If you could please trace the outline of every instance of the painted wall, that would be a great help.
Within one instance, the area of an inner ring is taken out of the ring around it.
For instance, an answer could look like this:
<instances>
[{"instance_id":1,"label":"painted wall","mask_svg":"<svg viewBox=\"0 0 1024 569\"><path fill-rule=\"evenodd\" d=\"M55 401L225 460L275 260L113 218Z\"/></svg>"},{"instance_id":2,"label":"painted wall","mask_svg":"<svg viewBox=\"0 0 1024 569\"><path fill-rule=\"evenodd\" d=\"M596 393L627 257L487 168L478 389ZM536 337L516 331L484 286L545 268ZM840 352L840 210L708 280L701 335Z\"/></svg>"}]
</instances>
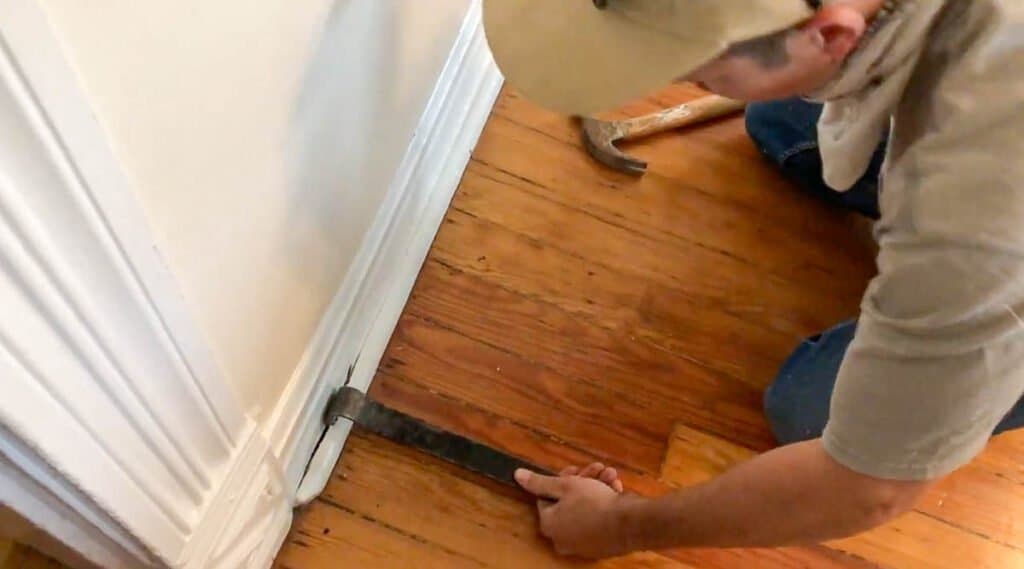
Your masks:
<instances>
[{"instance_id":1,"label":"painted wall","mask_svg":"<svg viewBox=\"0 0 1024 569\"><path fill-rule=\"evenodd\" d=\"M192 312L214 348L218 361L248 410L265 418L281 394L329 301L339 287L409 142L471 0L309 0L301 3L284 0L142 2L114 0L99 4L77 0L39 0L46 10L143 205L157 238L155 245L173 272Z\"/></svg>"}]
</instances>

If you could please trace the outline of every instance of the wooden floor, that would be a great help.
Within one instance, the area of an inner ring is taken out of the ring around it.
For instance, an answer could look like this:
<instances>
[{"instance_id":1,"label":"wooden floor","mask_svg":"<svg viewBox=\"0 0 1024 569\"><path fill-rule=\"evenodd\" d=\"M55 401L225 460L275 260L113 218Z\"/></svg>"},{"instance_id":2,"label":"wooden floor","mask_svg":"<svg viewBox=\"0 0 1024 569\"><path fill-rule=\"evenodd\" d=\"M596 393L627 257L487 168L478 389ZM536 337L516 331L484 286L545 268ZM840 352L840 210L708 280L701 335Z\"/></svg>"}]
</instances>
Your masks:
<instances>
[{"instance_id":1,"label":"wooden floor","mask_svg":"<svg viewBox=\"0 0 1024 569\"><path fill-rule=\"evenodd\" d=\"M372 395L386 404L550 468L597 459L619 467L630 490L650 495L700 481L774 444L761 413L761 393L786 355L801 338L856 314L860 294L873 271L873 246L864 222L822 205L796 191L762 161L737 119L632 145L628 152L651 160L650 172L640 180L595 167L580 146L576 128L567 120L536 108L506 91L493 113L374 381ZM326 493L301 513L276 565L281 569L448 567L540 568L577 566L551 555L536 533L532 507L519 492L498 486L430 458L358 432L352 437ZM866 535L826 545L770 550L695 550L641 554L602 563L600 567L693 568L1024 567L1024 522L1016 523L1024 504L1024 438L1012 435L996 440L985 454L928 495L918 510ZM693 89L681 86L624 110L622 114L645 113L694 96Z\"/></svg>"},{"instance_id":2,"label":"wooden floor","mask_svg":"<svg viewBox=\"0 0 1024 569\"><path fill-rule=\"evenodd\" d=\"M0 540L0 569L67 569L64 565L48 557L29 547L7 541Z\"/></svg>"}]
</instances>

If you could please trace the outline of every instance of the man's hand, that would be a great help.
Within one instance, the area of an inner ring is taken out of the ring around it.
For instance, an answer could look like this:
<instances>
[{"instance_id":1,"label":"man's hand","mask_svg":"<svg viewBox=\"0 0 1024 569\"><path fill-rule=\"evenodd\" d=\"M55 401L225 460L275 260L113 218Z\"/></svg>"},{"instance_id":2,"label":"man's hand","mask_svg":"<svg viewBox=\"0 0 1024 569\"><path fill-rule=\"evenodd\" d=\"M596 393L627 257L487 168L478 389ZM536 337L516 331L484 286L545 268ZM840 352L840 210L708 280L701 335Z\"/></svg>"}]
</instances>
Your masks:
<instances>
[{"instance_id":1,"label":"man's hand","mask_svg":"<svg viewBox=\"0 0 1024 569\"><path fill-rule=\"evenodd\" d=\"M526 490L539 498L537 503L541 533L552 540L556 553L591 558L608 557L625 553L629 550L628 541L622 530L620 505L628 498L621 495L622 485L614 469L595 463L580 470L574 467L567 468L557 477L542 476L522 469L515 473L516 480Z\"/></svg>"},{"instance_id":2,"label":"man's hand","mask_svg":"<svg viewBox=\"0 0 1024 569\"><path fill-rule=\"evenodd\" d=\"M599 462L594 462L582 468L575 466L570 466L565 468L559 472L559 476L576 476L584 478L592 478L602 481L618 493L622 493L624 489L622 481L619 479L617 470L613 467L607 467Z\"/></svg>"}]
</instances>

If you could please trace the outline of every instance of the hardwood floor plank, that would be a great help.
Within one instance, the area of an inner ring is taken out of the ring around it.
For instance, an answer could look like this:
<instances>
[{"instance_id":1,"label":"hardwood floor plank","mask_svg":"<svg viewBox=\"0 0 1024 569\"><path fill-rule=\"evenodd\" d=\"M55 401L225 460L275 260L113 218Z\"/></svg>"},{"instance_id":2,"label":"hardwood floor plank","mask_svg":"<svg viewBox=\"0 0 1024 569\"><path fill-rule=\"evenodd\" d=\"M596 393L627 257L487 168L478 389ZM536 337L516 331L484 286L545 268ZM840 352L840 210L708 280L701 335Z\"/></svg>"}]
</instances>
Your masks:
<instances>
[{"instance_id":1,"label":"hardwood floor plank","mask_svg":"<svg viewBox=\"0 0 1024 569\"><path fill-rule=\"evenodd\" d=\"M877 251L864 220L815 201L786 182L778 172L763 162L753 144L742 135L738 141L732 125L726 124L668 134L653 146L660 147L676 138L727 137L728 141L700 140L700 149L744 166L754 177L731 178L715 175L700 187L691 186L690 180L653 175L638 179L616 174L593 164L580 143L579 128L563 117L546 115L511 95L502 102L512 107L496 111L495 128L488 130L469 167L471 174L488 170L519 181L523 189L544 190L546 198L615 220L645 234L678 240L730 254L757 264L767 271L802 281L818 281L832 275L842 288L844 279L853 272L867 278L874 273L873 256ZM527 142L537 157L546 156L547 160L529 162L497 153L500 148ZM753 204L736 203L730 197L739 187L747 188L761 199ZM557 126L558 135L549 130L540 131L529 122L540 115L542 124ZM665 160L671 163L689 163L685 155L666 155ZM743 157L745 149L754 157ZM556 170L546 166L557 162Z\"/></svg>"},{"instance_id":2,"label":"hardwood floor plank","mask_svg":"<svg viewBox=\"0 0 1024 569\"><path fill-rule=\"evenodd\" d=\"M478 569L486 566L472 559L430 543L416 535L405 533L381 524L371 516L317 500L302 510L274 565L275 569L328 569L341 566L345 567L373 569L407 569L414 559L416 568L439 569Z\"/></svg>"},{"instance_id":3,"label":"hardwood floor plank","mask_svg":"<svg viewBox=\"0 0 1024 569\"><path fill-rule=\"evenodd\" d=\"M66 569L65 565L29 546L14 542L4 542L0 539L0 569Z\"/></svg>"},{"instance_id":4,"label":"hardwood floor plank","mask_svg":"<svg viewBox=\"0 0 1024 569\"><path fill-rule=\"evenodd\" d=\"M976 532L972 527L970 531L914 510L885 525L855 537L830 542L830 546L887 567L900 568L941 568L956 569L966 567L992 568L1024 566L1024 551L1000 544ZM735 464L753 457L754 453L683 425L676 429L670 442L661 478L667 483L682 486L701 482L723 472ZM963 471L953 476L964 476ZM958 517L960 523L966 521Z\"/></svg>"},{"instance_id":5,"label":"hardwood floor plank","mask_svg":"<svg viewBox=\"0 0 1024 569\"><path fill-rule=\"evenodd\" d=\"M746 448L724 443L718 438L680 424L672 431L661 470L661 480L674 487L683 487L702 483L715 477L737 464L757 455Z\"/></svg>"},{"instance_id":6,"label":"hardwood floor plank","mask_svg":"<svg viewBox=\"0 0 1024 569\"><path fill-rule=\"evenodd\" d=\"M564 375L603 385L610 391L642 401L661 416L668 414L746 447L757 449L771 448L773 440L762 413L760 391L687 360L664 351L638 338L612 333L547 303L510 292L478 278L432 261L425 265L407 311L428 320L440 322L462 334L502 348L532 361L539 362Z\"/></svg>"},{"instance_id":7,"label":"hardwood floor plank","mask_svg":"<svg viewBox=\"0 0 1024 569\"><path fill-rule=\"evenodd\" d=\"M381 370L427 389L532 427L539 432L562 439L598 455L615 457L623 463L648 472L656 473L664 452L664 443L674 421L671 416L652 417L651 408L636 400L611 393L601 385L560 375L546 367L492 347L431 322L407 314L400 320Z\"/></svg>"},{"instance_id":8,"label":"hardwood floor plank","mask_svg":"<svg viewBox=\"0 0 1024 569\"><path fill-rule=\"evenodd\" d=\"M578 447L566 440L543 433L531 425L516 422L467 403L382 371L378 373L370 392L376 400L426 421L430 424L470 438L531 462L550 471L557 471L569 465L579 465L599 461L617 468L624 483L630 490L645 495L660 495L666 488L652 476L623 462L619 455L602 455L595 451Z\"/></svg>"},{"instance_id":9,"label":"hardwood floor plank","mask_svg":"<svg viewBox=\"0 0 1024 569\"><path fill-rule=\"evenodd\" d=\"M597 460L617 467L628 491L654 497L664 493L670 488L649 477L632 470L618 461L618 457L603 457L587 453L554 438L540 434L531 428L481 410L460 400L450 398L383 372L375 380L371 393L374 398L395 408L412 414L440 427L463 435L526 459L550 470L557 470L569 464L584 464ZM704 569L741 569L756 567L793 569L800 568L828 569L847 568L863 569L876 566L853 557L818 546L801 548L785 548L774 550L682 550L664 553L671 558ZM342 460L349 460L348 450Z\"/></svg>"},{"instance_id":10,"label":"hardwood floor plank","mask_svg":"<svg viewBox=\"0 0 1024 569\"><path fill-rule=\"evenodd\" d=\"M453 213L438 240L437 259L488 278L501 278L504 285L557 302L564 308L593 317L606 327L630 329L666 347L740 378L771 377L797 340L824 329L856 312L860 295L837 295L832 287L809 287L761 277L760 271L726 255L700 248L685 248L659 242L553 202L549 202L469 172L454 207L470 216ZM537 241L528 248L518 243L524 239ZM558 276L547 275L555 265Z\"/></svg>"},{"instance_id":11,"label":"hardwood floor plank","mask_svg":"<svg viewBox=\"0 0 1024 569\"><path fill-rule=\"evenodd\" d=\"M744 259L685 242L667 244L631 229L524 191L495 179L469 172L463 180L463 188L453 206L457 210L490 222L582 259L601 264L620 272L636 282L656 282L684 292L699 304L752 320L772 329L777 327L773 320L803 324L798 334L819 329L829 321L844 317L857 308L860 290L844 299L833 291L833 282L828 282L829 289L822 289L821 283L786 280L767 274L764 270ZM833 314L811 314L808 305L819 307L819 311L834 310ZM791 252L775 249L799 258Z\"/></svg>"},{"instance_id":12,"label":"hardwood floor plank","mask_svg":"<svg viewBox=\"0 0 1024 569\"><path fill-rule=\"evenodd\" d=\"M685 552L643 553L597 563L582 563L554 556L546 542L537 534L532 503L519 492L487 481L429 457L368 435L356 435L351 439L346 455L323 497L327 501L338 504L405 534L418 536L427 543L494 568L596 567L610 569L641 567L653 568L718 567L737 569L743 567L790 568L802 567L831 568L864 566L852 558L823 552L816 548L789 548L773 552L757 550L735 550L726 557L716 552L697 550ZM382 490L380 480L388 480L387 491ZM315 536L318 526L314 525L311 533Z\"/></svg>"},{"instance_id":13,"label":"hardwood floor plank","mask_svg":"<svg viewBox=\"0 0 1024 569\"><path fill-rule=\"evenodd\" d=\"M519 491L493 484L424 455L374 437L357 435L348 444L347 456L323 495L324 499L380 521L407 534L414 535L489 567L515 569L525 567L571 567L590 566L608 568L634 566L633 559L613 560L595 564L584 564L555 556L546 542L538 535L534 519L535 509L532 501ZM681 564L653 554L644 554L635 560L647 567L686 567ZM386 493L381 490L379 480L388 480Z\"/></svg>"},{"instance_id":14,"label":"hardwood floor plank","mask_svg":"<svg viewBox=\"0 0 1024 569\"><path fill-rule=\"evenodd\" d=\"M550 469L598 461L618 467L627 489L650 497L705 480L774 444L761 411L762 389L799 339L855 314L864 285L874 272L874 248L864 221L821 204L791 186L760 155L737 118L624 145L624 149L651 161L648 175L638 179L598 167L581 148L578 127L567 118L543 111L507 89L499 100L379 369L370 395L387 405ZM536 533L534 511L522 493L356 431L323 500L301 513L277 566L291 569L329 567L564 567L572 563L553 557ZM773 549L701 549L637 555L597 566L670 569L813 568L1024 567L1024 525L1014 522L1024 507L1024 435L997 437L982 456L929 492L916 511L872 532L828 545ZM637 116L701 95L694 86L677 85L620 109L615 116Z\"/></svg>"},{"instance_id":15,"label":"hardwood floor plank","mask_svg":"<svg viewBox=\"0 0 1024 569\"><path fill-rule=\"evenodd\" d=\"M1024 462L1013 461L1011 446L1024 441L1024 433L1016 432L997 437L982 454L969 464L942 481L925 496L917 506L919 511L937 519L985 536L993 541L1024 550L1024 525L1020 521L1024 511Z\"/></svg>"},{"instance_id":16,"label":"hardwood floor plank","mask_svg":"<svg viewBox=\"0 0 1024 569\"><path fill-rule=\"evenodd\" d=\"M879 565L853 555L821 546L805 546L768 549L694 549L665 552L666 556L685 562L694 564L701 569L740 569L755 568L792 569L879 569Z\"/></svg>"},{"instance_id":17,"label":"hardwood floor plank","mask_svg":"<svg viewBox=\"0 0 1024 569\"><path fill-rule=\"evenodd\" d=\"M594 258L580 258L461 212L453 211L448 218L435 247L435 260L531 298L542 298L569 312L582 315L607 329L629 331L709 367L723 371L759 387L774 374L783 358L800 339L833 324L854 309L836 310L834 318L824 309L813 314L804 307L802 316L812 323L794 324L786 321L772 306L773 302L759 296L793 296L789 304L800 305L798 294L788 295L783 289L776 295L766 292L769 286L754 291L756 284L745 285L742 293L714 276L715 270L708 267L706 278L693 274L687 290L657 285L645 276L605 264Z\"/></svg>"},{"instance_id":18,"label":"hardwood floor plank","mask_svg":"<svg viewBox=\"0 0 1024 569\"><path fill-rule=\"evenodd\" d=\"M589 239L593 234L566 223L549 226L542 225L543 219L516 216L507 202L517 199L516 206L552 210L551 202L571 210L588 225L603 224L632 233L630 240L641 238L654 242L659 248L684 251L699 248L706 254L724 255L785 281L796 288L830 289L841 295L858 297L862 292L862 283L874 273L873 248L853 248L838 252L834 243L815 239L813 235L786 227L781 227L700 193L685 193L670 184L651 184L631 189L570 185L554 188L538 185L475 158L467 168L463 189L458 196L457 206L462 209L512 227L517 224L560 232L557 242L564 243L562 236L576 247L615 247L618 251L627 250L632 254L651 255L645 250L637 250L607 239ZM500 203L501 207L489 206L494 202Z\"/></svg>"},{"instance_id":19,"label":"hardwood floor plank","mask_svg":"<svg viewBox=\"0 0 1024 569\"><path fill-rule=\"evenodd\" d=\"M890 523L858 536L829 543L833 547L878 562L888 567L903 569L962 569L966 567L982 569L1005 569L1011 567L1024 567L1024 552L997 543L917 512L911 512Z\"/></svg>"},{"instance_id":20,"label":"hardwood floor plank","mask_svg":"<svg viewBox=\"0 0 1024 569\"><path fill-rule=\"evenodd\" d=\"M584 260L464 214L452 212L443 233L445 243L472 239L473 248L438 246L434 258L438 261L530 298L540 298L606 329L641 337L667 350L673 351L702 365L756 386L773 376L781 360L804 334L787 322L772 322L786 331L766 330L753 317L728 314L727 309L759 313L765 305L756 300L724 308L715 298L699 298L700 293L660 286L634 274L591 260ZM528 244L528 253L519 248ZM819 326L806 326L802 329L815 329Z\"/></svg>"},{"instance_id":21,"label":"hardwood floor plank","mask_svg":"<svg viewBox=\"0 0 1024 569\"><path fill-rule=\"evenodd\" d=\"M582 149L578 127L568 118L540 109L511 92L502 98L474 154L475 158L547 188L577 188L605 195L611 189L629 194L642 189L657 187L667 189L703 204L716 202L723 205L706 208L731 206L746 223L768 223L782 231L789 230L832 244L837 253L848 250L858 252L875 249L869 238L862 230L864 223L856 217L828 206L796 189L762 158L745 132L741 118L644 139L622 146L626 151L649 160L648 174L638 178L596 165ZM509 145L515 146L515 153L507 152Z\"/></svg>"}]
</instances>

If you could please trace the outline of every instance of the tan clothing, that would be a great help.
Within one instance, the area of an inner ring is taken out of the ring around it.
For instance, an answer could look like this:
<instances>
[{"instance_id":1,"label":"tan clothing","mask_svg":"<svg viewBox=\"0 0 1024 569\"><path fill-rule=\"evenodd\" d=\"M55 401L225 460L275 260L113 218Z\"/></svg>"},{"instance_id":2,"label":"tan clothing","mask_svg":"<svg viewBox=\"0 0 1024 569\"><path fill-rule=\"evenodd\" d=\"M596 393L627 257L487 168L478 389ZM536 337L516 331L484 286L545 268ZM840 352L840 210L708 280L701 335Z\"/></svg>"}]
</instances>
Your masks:
<instances>
[{"instance_id":1,"label":"tan clothing","mask_svg":"<svg viewBox=\"0 0 1024 569\"><path fill-rule=\"evenodd\" d=\"M941 476L961 466L981 451L996 425L1024 393L1024 3L1019 0L948 0L930 23L930 30L897 101L880 197L882 217L875 228L880 247L877 275L864 297L857 332L839 372L824 443L831 456L856 471L889 479L926 479ZM825 154L826 166L842 156Z\"/></svg>"}]
</instances>

